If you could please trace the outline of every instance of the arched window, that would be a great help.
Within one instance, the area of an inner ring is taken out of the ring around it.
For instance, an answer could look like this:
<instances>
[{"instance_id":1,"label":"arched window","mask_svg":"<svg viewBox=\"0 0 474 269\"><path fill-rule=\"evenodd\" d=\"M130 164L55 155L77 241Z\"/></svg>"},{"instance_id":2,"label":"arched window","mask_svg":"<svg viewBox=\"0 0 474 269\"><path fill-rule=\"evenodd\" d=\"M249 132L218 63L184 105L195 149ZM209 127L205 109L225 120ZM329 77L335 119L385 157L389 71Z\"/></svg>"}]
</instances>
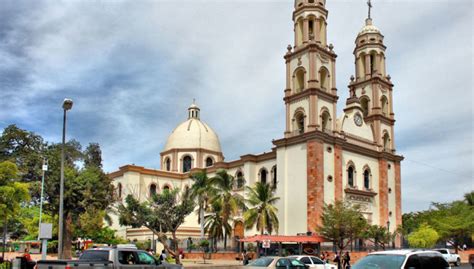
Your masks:
<instances>
[{"instance_id":1,"label":"arched window","mask_svg":"<svg viewBox=\"0 0 474 269\"><path fill-rule=\"evenodd\" d=\"M370 189L370 173L368 169L367 168L364 172L364 187L366 190Z\"/></svg>"},{"instance_id":2,"label":"arched window","mask_svg":"<svg viewBox=\"0 0 474 269\"><path fill-rule=\"evenodd\" d=\"M326 91L329 90L330 85L329 84L330 80L329 76L329 72L326 68L322 67L319 72L320 78L320 83L322 90Z\"/></svg>"},{"instance_id":3,"label":"arched window","mask_svg":"<svg viewBox=\"0 0 474 269\"><path fill-rule=\"evenodd\" d=\"M190 156L185 156L183 159L183 168L182 170L185 174L185 172L189 172L191 170L192 164L192 160Z\"/></svg>"},{"instance_id":4,"label":"arched window","mask_svg":"<svg viewBox=\"0 0 474 269\"><path fill-rule=\"evenodd\" d=\"M156 184L151 184L149 188L149 194L151 198L153 196L156 195L157 191L157 187Z\"/></svg>"},{"instance_id":5,"label":"arched window","mask_svg":"<svg viewBox=\"0 0 474 269\"><path fill-rule=\"evenodd\" d=\"M321 115L321 117L322 123L321 121L322 127L322 131L326 131L331 130L331 123L330 125L331 120L330 113L325 110L324 110Z\"/></svg>"},{"instance_id":6,"label":"arched window","mask_svg":"<svg viewBox=\"0 0 474 269\"><path fill-rule=\"evenodd\" d=\"M381 101L382 114L385 116L388 116L388 101L386 97L387 96L382 96Z\"/></svg>"},{"instance_id":7,"label":"arched window","mask_svg":"<svg viewBox=\"0 0 474 269\"><path fill-rule=\"evenodd\" d=\"M119 182L117 186L118 192L118 198L122 198L122 184L120 183Z\"/></svg>"},{"instance_id":8,"label":"arched window","mask_svg":"<svg viewBox=\"0 0 474 269\"><path fill-rule=\"evenodd\" d=\"M309 40L314 40L315 38L315 30L314 32L315 24L315 18L313 17L309 19L308 24ZM314 0L311 1L313 2L309 2L311 3L314 3Z\"/></svg>"},{"instance_id":9,"label":"arched window","mask_svg":"<svg viewBox=\"0 0 474 269\"><path fill-rule=\"evenodd\" d=\"M236 175L237 183L237 189L240 189L244 187L245 181L243 174L241 171L238 171Z\"/></svg>"},{"instance_id":10,"label":"arched window","mask_svg":"<svg viewBox=\"0 0 474 269\"><path fill-rule=\"evenodd\" d=\"M170 187L167 185L166 184L163 188L163 192L169 192L170 191Z\"/></svg>"},{"instance_id":11,"label":"arched window","mask_svg":"<svg viewBox=\"0 0 474 269\"><path fill-rule=\"evenodd\" d=\"M213 160L211 157L208 157L206 160L206 167L208 167L212 166L214 161Z\"/></svg>"},{"instance_id":12,"label":"arched window","mask_svg":"<svg viewBox=\"0 0 474 269\"><path fill-rule=\"evenodd\" d=\"M272 171L271 175L272 173L272 184L275 189L277 186L277 167L275 164L272 168L271 173Z\"/></svg>"},{"instance_id":13,"label":"arched window","mask_svg":"<svg viewBox=\"0 0 474 269\"><path fill-rule=\"evenodd\" d=\"M383 136L383 147L384 151L389 151L390 149L390 138L388 134L389 133L385 133Z\"/></svg>"},{"instance_id":14,"label":"arched window","mask_svg":"<svg viewBox=\"0 0 474 269\"><path fill-rule=\"evenodd\" d=\"M348 185L351 187L354 187L354 170L353 166L349 166L349 168L347 170L348 181Z\"/></svg>"},{"instance_id":15,"label":"arched window","mask_svg":"<svg viewBox=\"0 0 474 269\"><path fill-rule=\"evenodd\" d=\"M295 93L298 93L302 91L305 87L305 72L303 68L301 68L296 71L294 79L294 85Z\"/></svg>"},{"instance_id":16,"label":"arched window","mask_svg":"<svg viewBox=\"0 0 474 269\"><path fill-rule=\"evenodd\" d=\"M369 105L370 101L368 97L366 96L364 96L360 98L361 108L362 108L364 117L368 116L369 112Z\"/></svg>"},{"instance_id":17,"label":"arched window","mask_svg":"<svg viewBox=\"0 0 474 269\"><path fill-rule=\"evenodd\" d=\"M261 168L260 175L260 179L261 183L262 183L266 184L267 182L267 171L264 167L262 170Z\"/></svg>"},{"instance_id":18,"label":"arched window","mask_svg":"<svg viewBox=\"0 0 474 269\"><path fill-rule=\"evenodd\" d=\"M170 171L171 169L171 162L170 158L166 158L165 163L165 167L166 171Z\"/></svg>"},{"instance_id":19,"label":"arched window","mask_svg":"<svg viewBox=\"0 0 474 269\"><path fill-rule=\"evenodd\" d=\"M301 111L300 111L296 113L295 117L296 129L298 133L299 134L300 134L304 133L305 129L305 116L303 112Z\"/></svg>"}]
</instances>

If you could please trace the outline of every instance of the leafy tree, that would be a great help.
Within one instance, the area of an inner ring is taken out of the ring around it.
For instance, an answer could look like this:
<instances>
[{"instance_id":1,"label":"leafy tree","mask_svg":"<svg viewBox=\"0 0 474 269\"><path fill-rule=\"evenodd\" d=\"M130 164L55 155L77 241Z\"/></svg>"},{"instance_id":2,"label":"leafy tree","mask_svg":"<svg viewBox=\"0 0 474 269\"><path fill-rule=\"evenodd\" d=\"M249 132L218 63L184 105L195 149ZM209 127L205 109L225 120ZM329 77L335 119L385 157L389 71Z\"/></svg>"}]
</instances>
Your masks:
<instances>
[{"instance_id":1,"label":"leafy tree","mask_svg":"<svg viewBox=\"0 0 474 269\"><path fill-rule=\"evenodd\" d=\"M279 225L279 221L277 215L278 210L275 206L275 204L280 198L274 196L274 188L268 184L260 182L256 182L256 184L252 187L247 187L248 200L247 198L245 202L249 205L249 209L243 214L245 226L248 230L249 229L256 225L257 228L263 236L265 230L271 234L274 230L278 232Z\"/></svg>"},{"instance_id":2,"label":"leafy tree","mask_svg":"<svg viewBox=\"0 0 474 269\"><path fill-rule=\"evenodd\" d=\"M195 173L191 175L191 179L194 183L190 189L191 198L197 201L198 211L198 223L200 224L201 234L201 239L205 238L204 237L204 232L205 228L204 219L205 211L207 207L207 204L211 195L213 191L213 188L207 175L206 171L200 171L202 172Z\"/></svg>"},{"instance_id":3,"label":"leafy tree","mask_svg":"<svg viewBox=\"0 0 474 269\"><path fill-rule=\"evenodd\" d=\"M22 235L24 240L35 240L38 238L39 228L39 206L25 206L20 209L17 220L21 225L25 232ZM53 234L57 234L58 230L57 229L57 218L55 219L49 214L42 212L42 223L53 223Z\"/></svg>"},{"instance_id":4,"label":"leafy tree","mask_svg":"<svg viewBox=\"0 0 474 269\"><path fill-rule=\"evenodd\" d=\"M365 238L370 241L374 244L376 248L381 247L384 251L387 245L388 245L395 239L396 233L390 233L387 228L382 226L376 225L371 225L369 226L368 226L364 233L364 238Z\"/></svg>"},{"instance_id":5,"label":"leafy tree","mask_svg":"<svg viewBox=\"0 0 474 269\"><path fill-rule=\"evenodd\" d=\"M102 168L102 159L101 152L102 154L100 147L98 143L90 143L86 149L83 153L84 157L84 163L85 167L93 167Z\"/></svg>"},{"instance_id":6,"label":"leafy tree","mask_svg":"<svg viewBox=\"0 0 474 269\"><path fill-rule=\"evenodd\" d=\"M234 177L228 174L226 170L218 170L213 178L211 178L211 183L215 188L215 192L210 200L212 204L216 203L220 203L221 208L220 212L222 219L223 223L228 223L232 218L238 214L239 209L244 209L245 207L244 199L241 195L232 192L233 188L237 183ZM227 234L224 234L224 250L227 246Z\"/></svg>"},{"instance_id":7,"label":"leafy tree","mask_svg":"<svg viewBox=\"0 0 474 269\"><path fill-rule=\"evenodd\" d=\"M19 172L16 165L9 161L5 161L0 163L0 220L3 225L3 246L5 243L7 232L8 219L13 218L17 214L21 207L19 206L23 203L29 200L28 184L15 181L19 176ZM4 257L4 247L2 253L2 260Z\"/></svg>"},{"instance_id":8,"label":"leafy tree","mask_svg":"<svg viewBox=\"0 0 474 269\"><path fill-rule=\"evenodd\" d=\"M333 241L339 250L341 255L344 249L356 238L361 238L368 225L366 220L361 213L359 205L352 205L346 202L336 201L335 204L325 204L321 217L322 225L317 228L321 235Z\"/></svg>"},{"instance_id":9,"label":"leafy tree","mask_svg":"<svg viewBox=\"0 0 474 269\"><path fill-rule=\"evenodd\" d=\"M178 253L170 248L167 242L167 238L166 233L170 232L175 243L177 242L176 232L180 225L184 222L186 217L194 210L195 204L189 194L189 190L186 190L179 196L180 190L177 188L169 191L165 191L160 194L154 195L147 201L141 202L129 194L125 199L125 204L118 205L119 220L120 224L135 227L133 228L146 227L156 234L159 241L164 245L165 249L177 258L177 263L180 263Z\"/></svg>"},{"instance_id":10,"label":"leafy tree","mask_svg":"<svg viewBox=\"0 0 474 269\"><path fill-rule=\"evenodd\" d=\"M463 201L455 201L451 203L433 203L433 210L431 211L429 223L438 233L441 239L448 241L455 247L456 251L463 242L464 238L471 237L474 232L474 206L469 205Z\"/></svg>"},{"instance_id":11,"label":"leafy tree","mask_svg":"<svg viewBox=\"0 0 474 269\"><path fill-rule=\"evenodd\" d=\"M15 124L7 126L0 137L0 162L3 161L8 160L16 164L19 170L19 179L22 181L28 182L41 179L41 173L42 157L46 144L41 136L34 133L18 128Z\"/></svg>"},{"instance_id":12,"label":"leafy tree","mask_svg":"<svg viewBox=\"0 0 474 269\"><path fill-rule=\"evenodd\" d=\"M464 196L466 203L471 206L474 206L474 191L469 192L471 193L466 193Z\"/></svg>"},{"instance_id":13,"label":"leafy tree","mask_svg":"<svg viewBox=\"0 0 474 269\"><path fill-rule=\"evenodd\" d=\"M439 238L439 236L435 229L432 228L426 224L422 224L416 231L412 233L408 236L408 240L410 247L415 248L431 248L435 245Z\"/></svg>"}]
</instances>

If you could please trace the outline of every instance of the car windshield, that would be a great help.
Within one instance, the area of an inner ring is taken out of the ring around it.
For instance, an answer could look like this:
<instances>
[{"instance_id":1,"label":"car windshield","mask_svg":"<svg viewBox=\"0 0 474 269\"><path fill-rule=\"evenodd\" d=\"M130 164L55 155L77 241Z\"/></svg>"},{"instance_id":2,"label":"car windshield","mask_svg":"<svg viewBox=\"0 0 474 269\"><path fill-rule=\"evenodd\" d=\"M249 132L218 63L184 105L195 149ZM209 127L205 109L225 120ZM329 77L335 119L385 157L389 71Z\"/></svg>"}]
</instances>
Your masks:
<instances>
[{"instance_id":1,"label":"car windshield","mask_svg":"<svg viewBox=\"0 0 474 269\"><path fill-rule=\"evenodd\" d=\"M263 257L257 259L251 263L246 266L259 267L266 267L270 265L273 260L273 258Z\"/></svg>"},{"instance_id":2,"label":"car windshield","mask_svg":"<svg viewBox=\"0 0 474 269\"><path fill-rule=\"evenodd\" d=\"M352 269L399 269L403 263L405 259L405 255L392 255L377 254L371 255L365 257L352 266Z\"/></svg>"},{"instance_id":3,"label":"car windshield","mask_svg":"<svg viewBox=\"0 0 474 269\"><path fill-rule=\"evenodd\" d=\"M305 268L305 264L298 260L293 258L290 258L290 260L292 267L297 268Z\"/></svg>"}]
</instances>

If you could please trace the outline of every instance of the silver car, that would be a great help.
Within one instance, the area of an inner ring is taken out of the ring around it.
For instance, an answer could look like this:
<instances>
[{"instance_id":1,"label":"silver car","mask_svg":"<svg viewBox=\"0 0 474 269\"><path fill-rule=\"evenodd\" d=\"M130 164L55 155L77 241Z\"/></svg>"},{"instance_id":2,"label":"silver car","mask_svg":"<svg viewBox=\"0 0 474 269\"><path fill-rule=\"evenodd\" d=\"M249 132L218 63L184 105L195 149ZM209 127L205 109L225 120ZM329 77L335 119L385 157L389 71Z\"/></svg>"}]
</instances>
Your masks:
<instances>
[{"instance_id":1,"label":"silver car","mask_svg":"<svg viewBox=\"0 0 474 269\"><path fill-rule=\"evenodd\" d=\"M337 269L337 266L332 264L327 263L323 261L319 258L314 256L306 255L297 255L293 256L289 256L290 258L294 258L298 260L308 266L308 268L327 269Z\"/></svg>"}]
</instances>

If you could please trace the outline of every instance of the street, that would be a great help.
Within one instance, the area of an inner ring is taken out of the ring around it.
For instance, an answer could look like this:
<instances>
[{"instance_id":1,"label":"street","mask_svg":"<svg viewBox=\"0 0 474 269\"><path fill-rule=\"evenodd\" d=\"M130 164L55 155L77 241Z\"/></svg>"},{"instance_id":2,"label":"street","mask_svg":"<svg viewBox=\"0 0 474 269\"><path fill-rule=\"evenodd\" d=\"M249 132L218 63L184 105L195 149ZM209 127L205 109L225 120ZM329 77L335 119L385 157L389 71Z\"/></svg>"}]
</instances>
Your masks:
<instances>
[{"instance_id":1,"label":"street","mask_svg":"<svg viewBox=\"0 0 474 269\"><path fill-rule=\"evenodd\" d=\"M471 267L473 266L466 264L464 264L459 267L451 267L454 268L466 269L470 269L474 268L474 267Z\"/></svg>"}]
</instances>

